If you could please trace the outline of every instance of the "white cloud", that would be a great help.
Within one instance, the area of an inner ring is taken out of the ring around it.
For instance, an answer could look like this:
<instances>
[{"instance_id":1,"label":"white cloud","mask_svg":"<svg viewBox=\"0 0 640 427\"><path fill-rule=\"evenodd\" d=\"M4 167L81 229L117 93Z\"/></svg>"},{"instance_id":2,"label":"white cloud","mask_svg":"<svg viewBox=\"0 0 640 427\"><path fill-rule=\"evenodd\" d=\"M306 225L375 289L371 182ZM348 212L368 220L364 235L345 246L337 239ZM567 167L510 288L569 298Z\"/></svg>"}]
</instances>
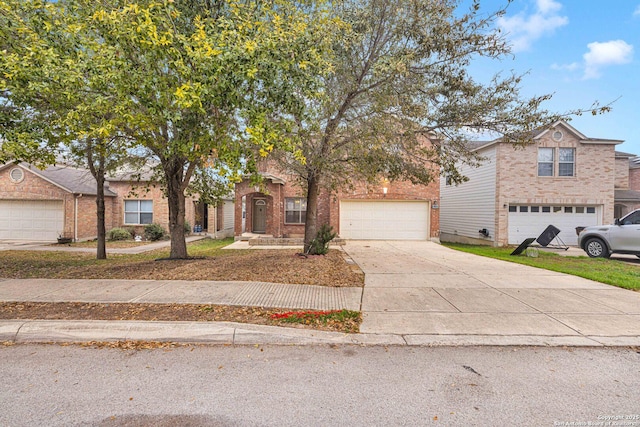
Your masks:
<instances>
[{"instance_id":1,"label":"white cloud","mask_svg":"<svg viewBox=\"0 0 640 427\"><path fill-rule=\"evenodd\" d=\"M619 65L631 62L633 58L633 46L622 40L615 40L606 42L594 42L587 45L589 51L583 55L584 62L585 66L583 79L591 79L599 77L601 68L611 65Z\"/></svg>"},{"instance_id":2,"label":"white cloud","mask_svg":"<svg viewBox=\"0 0 640 427\"><path fill-rule=\"evenodd\" d=\"M633 14L634 17L640 16L640 5L638 5L635 10Z\"/></svg>"},{"instance_id":3,"label":"white cloud","mask_svg":"<svg viewBox=\"0 0 640 427\"><path fill-rule=\"evenodd\" d=\"M576 62L574 62L570 64L557 64L555 63L551 65L551 68L555 70L559 70L574 71L580 68L581 68L581 64Z\"/></svg>"},{"instance_id":4,"label":"white cloud","mask_svg":"<svg viewBox=\"0 0 640 427\"><path fill-rule=\"evenodd\" d=\"M543 36L551 34L554 30L567 24L569 21L566 16L560 16L558 13L562 7L562 4L554 0L536 0L536 11L532 14L528 15L523 12L510 17L503 17L499 18L497 24L499 28L509 34L514 52L523 51L529 49L532 43Z\"/></svg>"}]
</instances>

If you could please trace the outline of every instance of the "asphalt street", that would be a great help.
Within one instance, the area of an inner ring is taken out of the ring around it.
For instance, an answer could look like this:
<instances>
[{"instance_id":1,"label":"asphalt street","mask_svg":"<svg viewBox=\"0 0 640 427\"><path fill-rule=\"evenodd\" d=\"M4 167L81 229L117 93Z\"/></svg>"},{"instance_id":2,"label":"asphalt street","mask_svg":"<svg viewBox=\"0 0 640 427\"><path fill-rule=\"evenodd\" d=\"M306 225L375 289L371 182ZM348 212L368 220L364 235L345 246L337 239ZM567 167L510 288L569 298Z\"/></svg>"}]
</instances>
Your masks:
<instances>
[{"instance_id":1,"label":"asphalt street","mask_svg":"<svg viewBox=\"0 0 640 427\"><path fill-rule=\"evenodd\" d=\"M23 345L0 347L1 402L0 425L5 426L263 426L389 426L402 425L481 426L640 425L640 348L454 347L272 346L195 346L174 349L128 350L77 346Z\"/></svg>"}]
</instances>

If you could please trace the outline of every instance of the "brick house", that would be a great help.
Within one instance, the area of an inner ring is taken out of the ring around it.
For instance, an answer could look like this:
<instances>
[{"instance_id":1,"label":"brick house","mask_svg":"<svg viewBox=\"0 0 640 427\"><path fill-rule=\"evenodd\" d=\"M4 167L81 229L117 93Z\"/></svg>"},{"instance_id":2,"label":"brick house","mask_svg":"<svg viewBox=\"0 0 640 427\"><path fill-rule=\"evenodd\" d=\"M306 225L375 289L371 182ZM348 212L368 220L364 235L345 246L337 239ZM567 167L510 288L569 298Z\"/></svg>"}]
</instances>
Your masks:
<instances>
[{"instance_id":1,"label":"brick house","mask_svg":"<svg viewBox=\"0 0 640 427\"><path fill-rule=\"evenodd\" d=\"M96 183L89 171L63 165L56 165L40 170L26 163L0 165L0 239L46 241L55 241L59 235L77 240L86 240L95 238L97 234L96 200ZM145 224L158 223L168 230L168 205L160 187L145 181L139 182L127 174L120 177L110 177L105 184L105 223L107 231L115 227L133 227L141 234ZM232 235L233 225L233 213L232 200L226 200L213 210L192 197L186 200L186 219L191 226L201 225L203 230L219 236Z\"/></svg>"},{"instance_id":2,"label":"brick house","mask_svg":"<svg viewBox=\"0 0 640 427\"><path fill-rule=\"evenodd\" d=\"M616 169L615 196L614 217L619 218L636 209L640 209L640 158L633 154L620 152L616 152Z\"/></svg>"},{"instance_id":3,"label":"brick house","mask_svg":"<svg viewBox=\"0 0 640 427\"><path fill-rule=\"evenodd\" d=\"M438 237L439 219L438 210L439 188L437 181L427 186L415 185L408 182L394 182L382 181L376 186L358 185L351 191L343 191L333 196L325 191L321 191L318 202L318 225L330 224L339 237L346 239L380 239L425 240ZM304 236L304 226L306 218L306 192L299 184L295 176L277 169L268 162L261 164L263 187L252 186L248 179L235 185L235 238L239 239L250 234L264 235L279 238L298 238Z\"/></svg>"},{"instance_id":4,"label":"brick house","mask_svg":"<svg viewBox=\"0 0 640 427\"><path fill-rule=\"evenodd\" d=\"M623 141L587 137L564 121L559 121L548 128L535 132L529 145L517 148L500 140L476 143L474 151L484 158L482 165L476 168L462 166L461 171L470 180L457 186L450 183L445 177L441 179L440 240L445 241L503 246L510 244L515 245L530 237L538 237L549 224L561 229L559 236L566 244L575 245L577 241L575 227L611 223L614 218L614 187L623 180L618 173L615 146Z\"/></svg>"}]
</instances>

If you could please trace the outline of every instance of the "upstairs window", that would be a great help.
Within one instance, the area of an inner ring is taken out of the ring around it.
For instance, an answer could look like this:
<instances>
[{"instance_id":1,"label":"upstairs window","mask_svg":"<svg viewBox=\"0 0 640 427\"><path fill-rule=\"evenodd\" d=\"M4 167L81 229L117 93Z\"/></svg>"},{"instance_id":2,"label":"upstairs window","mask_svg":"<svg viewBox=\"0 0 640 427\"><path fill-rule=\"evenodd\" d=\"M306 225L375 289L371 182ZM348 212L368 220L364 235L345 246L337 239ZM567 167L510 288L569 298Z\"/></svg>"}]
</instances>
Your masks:
<instances>
[{"instance_id":1,"label":"upstairs window","mask_svg":"<svg viewBox=\"0 0 640 427\"><path fill-rule=\"evenodd\" d=\"M305 198L299 197L293 198L285 198L285 223L290 224L305 224L306 220L306 215L307 203Z\"/></svg>"},{"instance_id":2,"label":"upstairs window","mask_svg":"<svg viewBox=\"0 0 640 427\"><path fill-rule=\"evenodd\" d=\"M125 200L125 217L124 224L151 224L153 221L153 201L149 200Z\"/></svg>"},{"instance_id":3,"label":"upstairs window","mask_svg":"<svg viewBox=\"0 0 640 427\"><path fill-rule=\"evenodd\" d=\"M556 148L538 148L538 176L545 177L559 176L560 177L571 177L575 176L575 148L558 148L556 153Z\"/></svg>"},{"instance_id":4,"label":"upstairs window","mask_svg":"<svg viewBox=\"0 0 640 427\"><path fill-rule=\"evenodd\" d=\"M559 153L558 176L574 176L575 166L575 148L559 148Z\"/></svg>"},{"instance_id":5,"label":"upstairs window","mask_svg":"<svg viewBox=\"0 0 640 427\"><path fill-rule=\"evenodd\" d=\"M554 148L538 148L538 176L553 176L554 166Z\"/></svg>"}]
</instances>

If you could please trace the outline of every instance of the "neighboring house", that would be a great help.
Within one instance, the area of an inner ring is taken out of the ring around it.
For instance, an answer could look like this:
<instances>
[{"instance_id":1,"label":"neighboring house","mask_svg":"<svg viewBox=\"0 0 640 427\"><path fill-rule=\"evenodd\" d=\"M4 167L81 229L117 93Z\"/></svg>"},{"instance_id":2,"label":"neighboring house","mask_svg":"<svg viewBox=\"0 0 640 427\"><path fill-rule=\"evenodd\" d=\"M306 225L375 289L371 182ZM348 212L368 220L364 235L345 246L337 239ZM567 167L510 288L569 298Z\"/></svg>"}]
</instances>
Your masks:
<instances>
[{"instance_id":1,"label":"neighboring house","mask_svg":"<svg viewBox=\"0 0 640 427\"><path fill-rule=\"evenodd\" d=\"M633 154L616 152L616 172L614 217L619 218L636 209L640 209L640 158Z\"/></svg>"},{"instance_id":2,"label":"neighboring house","mask_svg":"<svg viewBox=\"0 0 640 427\"><path fill-rule=\"evenodd\" d=\"M479 168L461 166L461 172L470 179L459 185L450 185L446 178L441 179L440 239L444 241L486 244L499 246L520 244L525 238L538 237L549 224L561 229L559 236L566 244L573 245L577 243L576 227L612 223L614 216L614 191L617 175L615 146L623 141L587 137L565 122L559 121L550 127L533 133L531 144L518 148L498 140L476 144L474 151L486 159Z\"/></svg>"},{"instance_id":3,"label":"neighboring house","mask_svg":"<svg viewBox=\"0 0 640 427\"><path fill-rule=\"evenodd\" d=\"M56 165L40 170L26 163L14 164L0 165L0 240L18 240L55 241L58 236L70 237L75 240L86 240L97 237L96 194L96 183L89 171L64 165ZM168 230L168 205L160 187L147 181L140 182L129 174L116 178L110 176L105 184L105 223L107 231L115 227L132 227L141 234L145 224L158 223ZM227 200L217 209L200 203L194 198L187 198L185 218L191 226L200 225L203 230L222 237L233 235L233 209L231 200Z\"/></svg>"},{"instance_id":4,"label":"neighboring house","mask_svg":"<svg viewBox=\"0 0 640 427\"><path fill-rule=\"evenodd\" d=\"M331 195L325 191L321 192L318 203L318 225L330 224L342 239L354 239L427 240L438 236L439 224L438 206L439 188L437 181L428 186L414 185L408 182L382 182L377 186L356 185L354 190L341 192L336 195ZM277 238L296 238L303 237L306 218L306 193L299 184L295 176L279 170L265 161L261 166L264 187L253 186L248 179L236 184L235 197L235 232L236 240L251 234L271 236Z\"/></svg>"}]
</instances>

